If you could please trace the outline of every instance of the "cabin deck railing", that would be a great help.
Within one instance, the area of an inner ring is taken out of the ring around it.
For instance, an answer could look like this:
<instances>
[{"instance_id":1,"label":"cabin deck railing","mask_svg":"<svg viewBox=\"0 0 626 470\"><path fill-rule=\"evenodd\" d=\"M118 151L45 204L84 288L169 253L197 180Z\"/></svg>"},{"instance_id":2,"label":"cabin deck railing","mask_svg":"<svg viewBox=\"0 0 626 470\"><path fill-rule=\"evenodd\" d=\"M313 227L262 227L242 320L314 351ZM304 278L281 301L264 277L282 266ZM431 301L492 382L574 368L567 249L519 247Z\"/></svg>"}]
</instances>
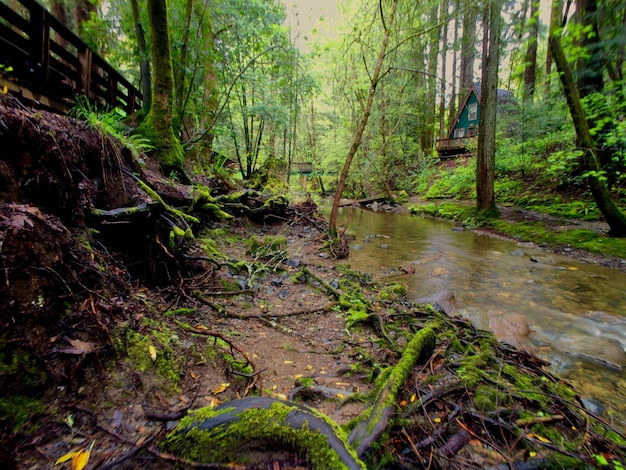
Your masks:
<instances>
[{"instance_id":1,"label":"cabin deck railing","mask_svg":"<svg viewBox=\"0 0 626 470\"><path fill-rule=\"evenodd\" d=\"M439 153L439 151L444 151L460 149L465 149L475 141L477 137L465 137L463 138L439 139L436 142L436 149Z\"/></svg>"},{"instance_id":2,"label":"cabin deck railing","mask_svg":"<svg viewBox=\"0 0 626 470\"><path fill-rule=\"evenodd\" d=\"M97 105L107 105L113 108L118 107L130 114L141 107L142 93L101 57L93 51L77 36L35 0L13 0L13 8L1 1L0 6L0 85L30 100L39 102L45 106L64 112L72 106L77 96L84 96Z\"/></svg>"}]
</instances>

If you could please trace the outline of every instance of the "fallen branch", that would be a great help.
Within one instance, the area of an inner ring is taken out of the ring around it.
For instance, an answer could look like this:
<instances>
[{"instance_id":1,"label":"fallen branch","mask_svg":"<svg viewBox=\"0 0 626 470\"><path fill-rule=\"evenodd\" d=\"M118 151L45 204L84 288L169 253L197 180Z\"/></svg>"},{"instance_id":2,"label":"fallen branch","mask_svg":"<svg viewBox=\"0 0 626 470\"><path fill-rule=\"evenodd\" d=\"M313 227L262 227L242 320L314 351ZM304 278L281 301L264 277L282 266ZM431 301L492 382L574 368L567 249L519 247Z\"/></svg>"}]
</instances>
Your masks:
<instances>
[{"instance_id":1,"label":"fallen branch","mask_svg":"<svg viewBox=\"0 0 626 470\"><path fill-rule=\"evenodd\" d=\"M425 328L416 333L407 345L401 358L391 371L382 388L367 420L358 424L353 430L349 437L349 443L356 448L357 454L361 457L367 452L373 443L383 434L392 416L397 393L409 375L410 371L421 357L432 354L435 343L435 335L432 329Z\"/></svg>"}]
</instances>

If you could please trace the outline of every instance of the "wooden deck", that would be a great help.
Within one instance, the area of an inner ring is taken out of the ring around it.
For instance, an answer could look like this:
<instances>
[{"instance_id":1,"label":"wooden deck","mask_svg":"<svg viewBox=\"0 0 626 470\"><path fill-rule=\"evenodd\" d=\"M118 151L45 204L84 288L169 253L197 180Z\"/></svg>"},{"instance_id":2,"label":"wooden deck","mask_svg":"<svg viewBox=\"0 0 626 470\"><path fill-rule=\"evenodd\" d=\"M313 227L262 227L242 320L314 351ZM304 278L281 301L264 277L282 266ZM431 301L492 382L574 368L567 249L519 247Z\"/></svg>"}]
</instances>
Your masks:
<instances>
[{"instance_id":1,"label":"wooden deck","mask_svg":"<svg viewBox=\"0 0 626 470\"><path fill-rule=\"evenodd\" d=\"M87 96L93 104L120 108L130 114L141 107L141 93L127 80L101 57L87 47L85 43L35 0L15 0L13 8L0 1L0 89L6 88L9 92L30 102L35 103L56 111L65 112L72 107L77 96Z\"/></svg>"},{"instance_id":2,"label":"wooden deck","mask_svg":"<svg viewBox=\"0 0 626 470\"><path fill-rule=\"evenodd\" d=\"M440 139L436 141L436 149L440 158L454 158L460 156L464 156L471 155L467 148L475 145L476 137L465 137L463 138Z\"/></svg>"}]
</instances>

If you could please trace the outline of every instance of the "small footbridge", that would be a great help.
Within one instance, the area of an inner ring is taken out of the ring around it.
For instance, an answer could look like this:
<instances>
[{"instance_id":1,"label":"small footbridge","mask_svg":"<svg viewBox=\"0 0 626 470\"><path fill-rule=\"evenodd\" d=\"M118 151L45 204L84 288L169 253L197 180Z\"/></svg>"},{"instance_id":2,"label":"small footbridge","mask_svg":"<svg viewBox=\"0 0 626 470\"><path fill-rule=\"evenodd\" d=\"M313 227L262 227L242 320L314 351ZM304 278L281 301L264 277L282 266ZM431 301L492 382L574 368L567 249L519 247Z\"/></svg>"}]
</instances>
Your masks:
<instances>
[{"instance_id":1,"label":"small footbridge","mask_svg":"<svg viewBox=\"0 0 626 470\"><path fill-rule=\"evenodd\" d=\"M74 105L77 96L85 96L94 104L120 108L130 114L141 107L141 93L132 84L95 52L90 49L83 41L35 0L1 0L0 5L0 90L17 96L24 100L58 112L66 112Z\"/></svg>"}]
</instances>

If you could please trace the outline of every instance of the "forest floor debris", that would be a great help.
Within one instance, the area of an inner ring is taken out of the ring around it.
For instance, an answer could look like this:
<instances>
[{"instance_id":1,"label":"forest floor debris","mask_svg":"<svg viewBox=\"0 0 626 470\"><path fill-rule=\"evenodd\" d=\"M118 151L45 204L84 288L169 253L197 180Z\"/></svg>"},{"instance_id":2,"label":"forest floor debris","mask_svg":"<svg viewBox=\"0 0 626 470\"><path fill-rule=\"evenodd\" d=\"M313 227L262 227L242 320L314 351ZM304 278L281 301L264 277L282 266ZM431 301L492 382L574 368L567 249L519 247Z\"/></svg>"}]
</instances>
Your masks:
<instances>
[{"instance_id":1,"label":"forest floor debris","mask_svg":"<svg viewBox=\"0 0 626 470\"><path fill-rule=\"evenodd\" d=\"M81 149L87 144L102 149L116 149L115 143L73 121L8 105L4 100L0 116L0 142L6 150L0 192L1 287L0 398L0 460L5 468L138 468L323 468L300 447L289 445L279 425L275 435L253 433L231 442L227 461L195 462L196 452L173 454L162 445L190 410L210 409L254 395L308 409L325 417L327 437L348 436L346 441L360 443L358 459L368 468L623 468L626 440L606 419L587 410L566 383L546 372L538 358L498 343L490 333L477 330L470 324L409 300L400 283L386 286L324 255L324 224L311 200L287 207L282 202L252 220L238 214L233 222L217 219L214 212L199 212L190 237L183 217L163 208L186 199L189 192L172 182L169 195L150 210L123 220L90 220L90 209L109 211L121 207L141 207L154 201L124 170L137 173L154 188L160 176L142 172L122 149L88 158ZM419 358L406 356L424 330L437 340ZM108 194L112 186L123 183L113 199ZM266 205L254 195L255 210Z\"/></svg>"}]
</instances>

